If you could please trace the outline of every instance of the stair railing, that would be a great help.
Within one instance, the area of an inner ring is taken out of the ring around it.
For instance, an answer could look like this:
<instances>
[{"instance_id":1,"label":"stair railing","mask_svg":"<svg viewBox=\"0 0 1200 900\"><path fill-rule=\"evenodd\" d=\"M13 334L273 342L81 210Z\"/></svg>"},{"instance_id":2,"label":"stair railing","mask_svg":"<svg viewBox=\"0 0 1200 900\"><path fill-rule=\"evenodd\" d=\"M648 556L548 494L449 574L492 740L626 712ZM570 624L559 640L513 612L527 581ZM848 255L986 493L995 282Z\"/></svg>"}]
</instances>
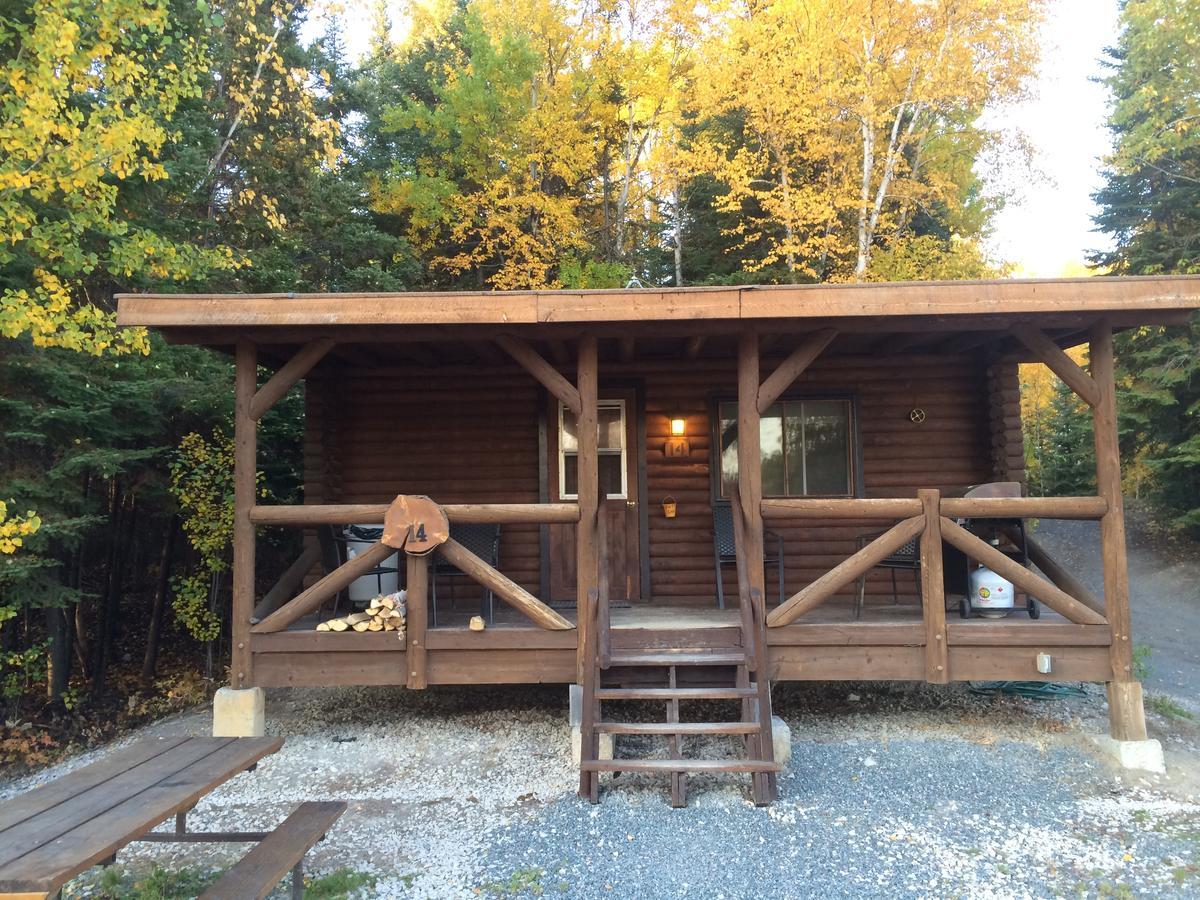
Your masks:
<instances>
[{"instance_id":1,"label":"stair railing","mask_svg":"<svg viewBox=\"0 0 1200 900\"><path fill-rule=\"evenodd\" d=\"M753 672L757 670L758 655L756 651L759 636L753 608L752 590L745 550L746 538L746 523L736 486L731 497L731 503L736 569L738 584L738 601L743 645L749 671Z\"/></svg>"}]
</instances>

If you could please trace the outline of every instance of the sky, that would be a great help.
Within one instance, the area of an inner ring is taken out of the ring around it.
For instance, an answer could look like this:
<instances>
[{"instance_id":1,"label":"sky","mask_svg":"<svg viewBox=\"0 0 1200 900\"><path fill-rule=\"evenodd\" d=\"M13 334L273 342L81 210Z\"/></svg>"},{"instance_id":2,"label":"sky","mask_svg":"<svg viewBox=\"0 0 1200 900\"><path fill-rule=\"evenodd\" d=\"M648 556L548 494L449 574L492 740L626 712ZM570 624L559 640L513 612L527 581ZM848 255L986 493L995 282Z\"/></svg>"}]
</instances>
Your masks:
<instances>
[{"instance_id":1,"label":"sky","mask_svg":"<svg viewBox=\"0 0 1200 900\"><path fill-rule=\"evenodd\" d=\"M1001 126L1010 139L1019 133L1032 151L1032 168L1012 165L1012 158L1001 156L1002 166L983 173L991 188L1005 192L1008 201L996 218L989 248L994 258L1014 264L1016 277L1044 277L1081 274L1088 252L1111 246L1106 236L1092 231L1095 208L1090 196L1101 186L1100 162L1110 149L1110 136L1105 127L1109 100L1108 89L1093 80L1103 72L1100 62L1105 48L1114 44L1118 35L1118 0L1049 0L1047 18L1041 31L1041 64L1027 100L986 112L985 122ZM353 0L341 5L344 30L351 54L365 51L370 28L369 1ZM388 0L397 33L404 29L404 1Z\"/></svg>"},{"instance_id":2,"label":"sky","mask_svg":"<svg viewBox=\"0 0 1200 900\"><path fill-rule=\"evenodd\" d=\"M1021 130L1033 149L1034 177L1015 169L1006 170L1019 184L1000 186L1013 189L1013 195L996 219L991 248L996 257L1016 264L1016 275L1041 278L1076 273L1090 251L1111 246L1106 236L1092 231L1095 208L1090 196L1101 186L1100 163L1111 147L1110 135L1104 126L1110 97L1107 88L1091 80L1103 72L1099 62L1106 47L1117 43L1118 0L1053 0L1042 30L1042 62L1030 99L989 113L986 120Z\"/></svg>"}]
</instances>

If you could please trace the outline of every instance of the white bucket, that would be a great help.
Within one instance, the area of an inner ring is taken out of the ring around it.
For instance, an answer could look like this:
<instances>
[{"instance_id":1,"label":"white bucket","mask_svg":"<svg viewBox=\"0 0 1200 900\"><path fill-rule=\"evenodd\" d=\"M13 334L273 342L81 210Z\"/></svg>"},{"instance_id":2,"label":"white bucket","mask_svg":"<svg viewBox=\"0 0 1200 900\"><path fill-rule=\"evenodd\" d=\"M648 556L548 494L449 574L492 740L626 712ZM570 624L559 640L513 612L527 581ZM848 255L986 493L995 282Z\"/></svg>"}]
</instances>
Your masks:
<instances>
[{"instance_id":1,"label":"white bucket","mask_svg":"<svg viewBox=\"0 0 1200 900\"><path fill-rule=\"evenodd\" d=\"M377 596L390 594L399 590L398 574L395 570L398 565L398 554L394 554L381 562L380 567L392 569L392 571L376 575L367 575L360 577L351 583L348 589L348 595L351 602L365 603ZM351 559L368 549L380 540L383 530L383 525L352 525L345 528L346 549L347 559Z\"/></svg>"},{"instance_id":2,"label":"white bucket","mask_svg":"<svg viewBox=\"0 0 1200 900\"><path fill-rule=\"evenodd\" d=\"M968 583L971 606L983 616L992 617L1003 617L1014 608L1014 589L1013 584L985 567L974 568L969 574Z\"/></svg>"}]
</instances>

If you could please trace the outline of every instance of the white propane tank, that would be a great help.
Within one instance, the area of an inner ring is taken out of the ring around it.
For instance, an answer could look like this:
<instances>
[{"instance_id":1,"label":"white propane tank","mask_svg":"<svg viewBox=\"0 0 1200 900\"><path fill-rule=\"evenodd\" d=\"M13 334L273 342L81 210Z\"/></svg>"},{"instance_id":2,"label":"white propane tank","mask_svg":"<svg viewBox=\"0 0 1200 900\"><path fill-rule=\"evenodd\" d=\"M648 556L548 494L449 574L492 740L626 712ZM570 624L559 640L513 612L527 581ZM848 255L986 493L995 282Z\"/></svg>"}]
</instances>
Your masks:
<instances>
[{"instance_id":1,"label":"white propane tank","mask_svg":"<svg viewBox=\"0 0 1200 900\"><path fill-rule=\"evenodd\" d=\"M398 554L387 558L379 566L394 570L378 574L361 576L349 585L348 594L350 601L356 603L365 603L377 596L391 594L398 590L398 575L395 570L398 564ZM347 560L352 559L360 553L364 552L381 539L383 531L383 525L351 525L346 528L345 532Z\"/></svg>"},{"instance_id":2,"label":"white propane tank","mask_svg":"<svg viewBox=\"0 0 1200 900\"><path fill-rule=\"evenodd\" d=\"M969 574L968 586L972 608L979 612L981 616L997 618L1006 616L1014 607L1014 589L1012 583L986 568L981 567L973 569Z\"/></svg>"}]
</instances>

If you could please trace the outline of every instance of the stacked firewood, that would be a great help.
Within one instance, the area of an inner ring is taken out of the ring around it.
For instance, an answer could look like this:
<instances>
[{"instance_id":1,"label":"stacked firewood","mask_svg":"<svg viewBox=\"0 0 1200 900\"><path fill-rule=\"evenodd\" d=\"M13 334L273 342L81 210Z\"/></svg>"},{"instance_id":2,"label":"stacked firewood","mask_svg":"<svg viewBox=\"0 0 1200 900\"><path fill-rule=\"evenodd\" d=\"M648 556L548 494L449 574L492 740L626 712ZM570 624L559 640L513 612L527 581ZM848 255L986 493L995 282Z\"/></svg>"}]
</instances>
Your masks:
<instances>
[{"instance_id":1,"label":"stacked firewood","mask_svg":"<svg viewBox=\"0 0 1200 900\"><path fill-rule=\"evenodd\" d=\"M350 630L357 632L378 632L382 631L397 632L402 640L405 636L405 612L403 591L395 594L377 596L371 600L366 610L352 613L346 616L327 620L317 624L316 630L339 632Z\"/></svg>"}]
</instances>

